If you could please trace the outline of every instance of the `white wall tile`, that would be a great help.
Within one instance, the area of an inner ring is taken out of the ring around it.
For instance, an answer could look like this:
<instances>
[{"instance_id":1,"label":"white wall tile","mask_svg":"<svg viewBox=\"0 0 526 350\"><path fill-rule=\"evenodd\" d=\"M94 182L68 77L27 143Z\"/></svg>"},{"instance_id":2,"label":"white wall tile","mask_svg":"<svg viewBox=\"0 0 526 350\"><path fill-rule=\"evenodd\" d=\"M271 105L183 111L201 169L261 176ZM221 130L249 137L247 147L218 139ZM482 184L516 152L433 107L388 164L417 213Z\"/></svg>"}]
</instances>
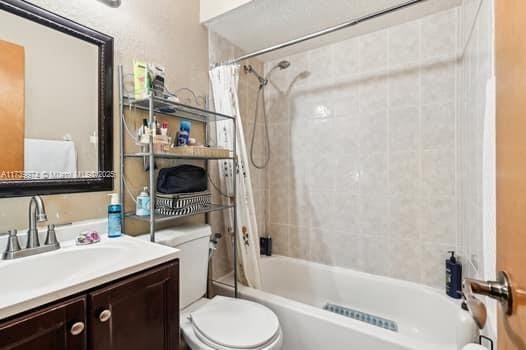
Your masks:
<instances>
[{"instance_id":1,"label":"white wall tile","mask_svg":"<svg viewBox=\"0 0 526 350\"><path fill-rule=\"evenodd\" d=\"M360 73L360 47L361 47L359 38L354 38L335 44L333 48L334 60L334 77L336 82L342 81L347 81L351 77L353 77Z\"/></svg>"},{"instance_id":2,"label":"white wall tile","mask_svg":"<svg viewBox=\"0 0 526 350\"><path fill-rule=\"evenodd\" d=\"M361 81L360 86L360 103L361 112L369 113L373 113L381 110L385 110L388 105L388 78L383 78L375 77L373 78L366 78Z\"/></svg>"},{"instance_id":3,"label":"white wall tile","mask_svg":"<svg viewBox=\"0 0 526 350\"><path fill-rule=\"evenodd\" d=\"M278 152L267 171L269 231L277 231L278 251L294 257L395 277L443 288L444 264L448 248L455 248L464 238L459 236L458 201L457 192L464 191L457 183L457 126L462 122L456 119L457 75L462 75L452 54L456 52L456 30L457 12L450 11L289 57L292 66L286 71L288 82L277 76L278 88L283 88L304 71L310 76L297 82L287 92L270 90L268 102L272 150ZM275 62L265 65L267 73Z\"/></svg>"},{"instance_id":4,"label":"white wall tile","mask_svg":"<svg viewBox=\"0 0 526 350\"><path fill-rule=\"evenodd\" d=\"M360 121L360 126L359 143L362 150L367 153L374 152L387 152L388 134L388 111L385 109L374 112L362 111Z\"/></svg>"},{"instance_id":5,"label":"white wall tile","mask_svg":"<svg viewBox=\"0 0 526 350\"><path fill-rule=\"evenodd\" d=\"M313 228L311 231L311 235L312 243L309 252L309 260L320 263L329 265L333 265L335 260L334 253L331 249L330 243L333 239L329 236L335 232L322 228Z\"/></svg>"},{"instance_id":6,"label":"white wall tile","mask_svg":"<svg viewBox=\"0 0 526 350\"><path fill-rule=\"evenodd\" d=\"M392 68L392 74L389 79L389 103L391 108L395 108L405 106L413 106L418 107L420 104L421 84L420 79L421 67L419 64L414 66L407 66L400 69L396 68Z\"/></svg>"},{"instance_id":7,"label":"white wall tile","mask_svg":"<svg viewBox=\"0 0 526 350\"><path fill-rule=\"evenodd\" d=\"M332 199L333 205L332 215L330 227L336 231L345 233L346 234L357 234L361 233L360 218L362 214L362 207L360 201L360 197L352 192L346 191L344 187L334 192L336 193Z\"/></svg>"},{"instance_id":8,"label":"white wall tile","mask_svg":"<svg viewBox=\"0 0 526 350\"><path fill-rule=\"evenodd\" d=\"M386 152L376 152L374 153L369 153L362 155L360 177L360 192L363 196L367 196L371 194L379 194L386 195L389 190L388 156Z\"/></svg>"},{"instance_id":9,"label":"white wall tile","mask_svg":"<svg viewBox=\"0 0 526 350\"><path fill-rule=\"evenodd\" d=\"M269 123L284 123L290 121L291 111L292 106L295 106L294 102L286 95L279 93L269 93L268 88L265 92L266 105L267 109L266 116ZM248 98L254 99L254 101L251 107L248 111L249 116L249 120L254 121L255 108L257 96L257 92L251 92ZM260 98L258 110L258 123L264 123L264 117L262 111L263 107L262 100L262 94Z\"/></svg>"},{"instance_id":10,"label":"white wall tile","mask_svg":"<svg viewBox=\"0 0 526 350\"><path fill-rule=\"evenodd\" d=\"M405 152L394 152L389 154L389 195L396 197L401 197L406 196L409 194L418 194L421 187L420 178L420 153L413 151L407 151Z\"/></svg>"},{"instance_id":11,"label":"white wall tile","mask_svg":"<svg viewBox=\"0 0 526 350\"><path fill-rule=\"evenodd\" d=\"M310 249L311 245L315 243L311 236L311 228L309 227L289 226L289 253L291 257L307 260L310 258Z\"/></svg>"},{"instance_id":12,"label":"white wall tile","mask_svg":"<svg viewBox=\"0 0 526 350\"><path fill-rule=\"evenodd\" d=\"M339 83L335 83L335 88L331 90L332 94L331 109L334 116L339 117L351 117L355 118L359 117L360 113L359 109L361 105L360 101L360 91L358 87L353 85L353 80L343 80Z\"/></svg>"},{"instance_id":13,"label":"white wall tile","mask_svg":"<svg viewBox=\"0 0 526 350\"><path fill-rule=\"evenodd\" d=\"M415 244L419 242L421 229L421 201L419 197L414 195L408 195L404 196L398 196L390 198L390 213L389 220L390 218L391 237L392 239L408 241L413 241Z\"/></svg>"},{"instance_id":14,"label":"white wall tile","mask_svg":"<svg viewBox=\"0 0 526 350\"><path fill-rule=\"evenodd\" d=\"M425 195L436 197L443 196L455 196L455 152L452 150L424 150L422 153L422 178L423 186L422 190Z\"/></svg>"},{"instance_id":15,"label":"white wall tile","mask_svg":"<svg viewBox=\"0 0 526 350\"><path fill-rule=\"evenodd\" d=\"M334 191L329 191L324 190L320 191L310 191L309 196L310 204L312 208L311 217L311 225L318 228L323 227L327 227L332 230L333 222L330 220L334 218L335 203L334 202Z\"/></svg>"},{"instance_id":16,"label":"white wall tile","mask_svg":"<svg viewBox=\"0 0 526 350\"><path fill-rule=\"evenodd\" d=\"M420 145L420 109L416 106L414 107L403 107L389 110L389 139L391 152L404 151L416 151Z\"/></svg>"},{"instance_id":17,"label":"white wall tile","mask_svg":"<svg viewBox=\"0 0 526 350\"><path fill-rule=\"evenodd\" d=\"M288 203L289 199L288 192L288 186L271 186L269 193L270 215L269 219L271 224L281 224L283 225L288 224L289 220L288 209Z\"/></svg>"},{"instance_id":18,"label":"white wall tile","mask_svg":"<svg viewBox=\"0 0 526 350\"><path fill-rule=\"evenodd\" d=\"M429 104L454 101L455 95L455 61L448 61L441 63L433 64L423 67L421 74L421 82L422 104Z\"/></svg>"},{"instance_id":19,"label":"white wall tile","mask_svg":"<svg viewBox=\"0 0 526 350\"><path fill-rule=\"evenodd\" d=\"M335 66L334 61L334 46L326 46L321 48L309 51L307 55L308 65L310 74L309 81L312 86L317 86L332 80L334 76L334 70Z\"/></svg>"},{"instance_id":20,"label":"white wall tile","mask_svg":"<svg viewBox=\"0 0 526 350\"><path fill-rule=\"evenodd\" d=\"M294 186L290 189L289 194L288 206L289 216L289 222L291 225L298 226L305 228L309 228L312 227L313 209L312 200L308 192L304 189L298 188Z\"/></svg>"},{"instance_id":21,"label":"white wall tile","mask_svg":"<svg viewBox=\"0 0 526 350\"><path fill-rule=\"evenodd\" d=\"M363 73L377 72L386 69L388 64L388 31L383 30L364 35L360 39L360 72Z\"/></svg>"},{"instance_id":22,"label":"white wall tile","mask_svg":"<svg viewBox=\"0 0 526 350\"><path fill-rule=\"evenodd\" d=\"M335 257L334 262L335 265L352 269L358 270L362 270L364 265L363 256L364 251L363 246L363 240L360 235L346 233L346 234L341 236L334 244L333 252Z\"/></svg>"},{"instance_id":23,"label":"white wall tile","mask_svg":"<svg viewBox=\"0 0 526 350\"><path fill-rule=\"evenodd\" d=\"M362 251L361 258L363 262L363 267L364 271L369 273L387 276L392 272L392 260L391 258L393 251L390 246L390 241L387 239L380 238L373 236L362 236Z\"/></svg>"},{"instance_id":24,"label":"white wall tile","mask_svg":"<svg viewBox=\"0 0 526 350\"><path fill-rule=\"evenodd\" d=\"M451 148L455 147L455 106L454 102L443 104L438 104L426 105L422 107L422 145L424 149Z\"/></svg>"},{"instance_id":25,"label":"white wall tile","mask_svg":"<svg viewBox=\"0 0 526 350\"><path fill-rule=\"evenodd\" d=\"M390 231L389 224L389 199L383 195L370 193L366 193L366 195L362 196L361 203L360 227L362 231L362 234L373 236L379 236L384 238L388 236Z\"/></svg>"},{"instance_id":26,"label":"white wall tile","mask_svg":"<svg viewBox=\"0 0 526 350\"><path fill-rule=\"evenodd\" d=\"M396 67L405 68L409 66L416 66L420 60L420 48L421 38L420 21L412 21L389 29L389 64L391 68Z\"/></svg>"},{"instance_id":27,"label":"white wall tile","mask_svg":"<svg viewBox=\"0 0 526 350\"><path fill-rule=\"evenodd\" d=\"M421 267L420 263L424 257L423 254L423 248L419 241L413 240L392 239L390 242L391 258L390 264L391 264L390 276L418 283L422 281L421 271Z\"/></svg>"},{"instance_id":28,"label":"white wall tile","mask_svg":"<svg viewBox=\"0 0 526 350\"><path fill-rule=\"evenodd\" d=\"M422 27L422 36L429 40L422 40L422 55L424 60L426 59L439 57L440 58L449 58L454 57L457 48L456 41L458 36L457 27L458 20L457 15L458 9L452 9L435 14L425 18L421 21Z\"/></svg>"},{"instance_id":29,"label":"white wall tile","mask_svg":"<svg viewBox=\"0 0 526 350\"><path fill-rule=\"evenodd\" d=\"M351 193L355 195L359 194L360 190L360 182L363 176L361 172L362 167L360 160L360 156L356 154L352 155L348 153L343 153L341 158L337 160L336 165L337 173L335 177L334 184L336 189L345 189L346 192Z\"/></svg>"},{"instance_id":30,"label":"white wall tile","mask_svg":"<svg viewBox=\"0 0 526 350\"><path fill-rule=\"evenodd\" d=\"M269 233L272 239L272 249L274 254L289 256L289 226L276 224L271 224Z\"/></svg>"},{"instance_id":31,"label":"white wall tile","mask_svg":"<svg viewBox=\"0 0 526 350\"><path fill-rule=\"evenodd\" d=\"M453 245L457 245L457 219L456 215L457 211L457 203L456 198L432 198L425 198L422 213L422 240L426 242Z\"/></svg>"}]
</instances>

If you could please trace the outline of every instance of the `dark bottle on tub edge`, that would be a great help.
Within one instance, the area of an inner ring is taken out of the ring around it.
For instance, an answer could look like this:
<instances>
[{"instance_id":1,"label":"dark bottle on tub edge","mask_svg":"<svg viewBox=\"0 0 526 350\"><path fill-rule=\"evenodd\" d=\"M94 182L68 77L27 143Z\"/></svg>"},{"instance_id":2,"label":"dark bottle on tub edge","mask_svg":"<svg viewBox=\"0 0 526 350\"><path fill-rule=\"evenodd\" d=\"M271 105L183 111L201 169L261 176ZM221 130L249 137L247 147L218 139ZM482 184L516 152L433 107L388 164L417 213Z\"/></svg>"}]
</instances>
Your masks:
<instances>
[{"instance_id":1,"label":"dark bottle on tub edge","mask_svg":"<svg viewBox=\"0 0 526 350\"><path fill-rule=\"evenodd\" d=\"M455 251L449 251L450 257L446 261L446 293L451 297L457 299L462 299L462 266L455 256Z\"/></svg>"},{"instance_id":2,"label":"dark bottle on tub edge","mask_svg":"<svg viewBox=\"0 0 526 350\"><path fill-rule=\"evenodd\" d=\"M269 236L265 237L260 237L260 254L263 255L268 256L272 256L272 238Z\"/></svg>"}]
</instances>

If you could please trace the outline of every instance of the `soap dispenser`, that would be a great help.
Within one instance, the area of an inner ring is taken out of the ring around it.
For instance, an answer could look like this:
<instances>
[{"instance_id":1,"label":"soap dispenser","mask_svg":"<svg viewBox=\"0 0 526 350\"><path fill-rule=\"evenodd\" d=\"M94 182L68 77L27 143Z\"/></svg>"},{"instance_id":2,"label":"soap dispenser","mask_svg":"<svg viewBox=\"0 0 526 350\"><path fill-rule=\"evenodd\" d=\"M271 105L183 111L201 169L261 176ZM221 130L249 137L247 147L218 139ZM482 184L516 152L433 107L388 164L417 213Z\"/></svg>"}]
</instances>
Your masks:
<instances>
[{"instance_id":1,"label":"soap dispenser","mask_svg":"<svg viewBox=\"0 0 526 350\"><path fill-rule=\"evenodd\" d=\"M139 216L149 216L150 214L150 197L148 193L148 187L144 187L143 191L141 192L137 198L136 205L136 215Z\"/></svg>"},{"instance_id":2,"label":"soap dispenser","mask_svg":"<svg viewBox=\"0 0 526 350\"><path fill-rule=\"evenodd\" d=\"M446 260L446 293L451 297L457 299L462 299L462 266L455 256L455 251L449 251L449 254L451 254L450 258Z\"/></svg>"}]
</instances>

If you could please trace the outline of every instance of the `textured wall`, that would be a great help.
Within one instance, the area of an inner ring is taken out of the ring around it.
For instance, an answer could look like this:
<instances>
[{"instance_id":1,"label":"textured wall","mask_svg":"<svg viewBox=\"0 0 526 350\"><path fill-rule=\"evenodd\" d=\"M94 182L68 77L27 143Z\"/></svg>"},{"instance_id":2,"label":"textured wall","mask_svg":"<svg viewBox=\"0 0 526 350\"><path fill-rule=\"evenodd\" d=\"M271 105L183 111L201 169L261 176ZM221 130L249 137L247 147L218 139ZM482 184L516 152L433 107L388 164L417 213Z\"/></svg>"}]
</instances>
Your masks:
<instances>
[{"instance_id":1,"label":"textured wall","mask_svg":"<svg viewBox=\"0 0 526 350\"><path fill-rule=\"evenodd\" d=\"M273 157L269 170L269 231L273 236L276 253L413 281L443 288L447 251L459 248L457 213L458 186L455 157L456 153L456 72L457 68L458 12L457 8L286 58L293 64L287 71L275 71L271 79L275 87L267 91ZM267 71L277 63L268 62L265 66Z\"/></svg>"},{"instance_id":2,"label":"textured wall","mask_svg":"<svg viewBox=\"0 0 526 350\"><path fill-rule=\"evenodd\" d=\"M191 88L201 95L208 94L208 53L207 32L199 23L199 0L160 0L153 2L138 0L124 0L122 6L116 9L107 6L95 0L34 0L36 4L92 28L113 36L115 40L115 67L122 63L126 72L131 72L132 59L139 58L166 66L168 76L167 85L173 89L183 87ZM106 207L108 199L105 193L78 194L49 196L44 199L47 207L49 222L60 223L106 216ZM0 199L0 231L15 228L27 227L27 198ZM116 136L118 129L118 99L116 86L117 78L115 73L115 110L114 115ZM119 169L117 143L115 145L115 169ZM118 190L118 182L114 190Z\"/></svg>"},{"instance_id":3,"label":"textured wall","mask_svg":"<svg viewBox=\"0 0 526 350\"><path fill-rule=\"evenodd\" d=\"M204 22L233 10L240 6L248 3L253 0L200 0L201 9L200 12L200 18L201 22Z\"/></svg>"}]
</instances>

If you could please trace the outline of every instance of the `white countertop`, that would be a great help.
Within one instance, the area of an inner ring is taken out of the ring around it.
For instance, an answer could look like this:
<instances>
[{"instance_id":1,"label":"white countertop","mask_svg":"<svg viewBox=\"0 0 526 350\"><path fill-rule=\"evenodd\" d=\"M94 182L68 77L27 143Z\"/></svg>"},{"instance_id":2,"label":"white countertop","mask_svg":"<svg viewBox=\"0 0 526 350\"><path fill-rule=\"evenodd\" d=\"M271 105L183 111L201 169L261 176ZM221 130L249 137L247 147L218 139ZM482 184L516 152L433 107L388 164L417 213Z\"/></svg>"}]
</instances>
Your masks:
<instances>
[{"instance_id":1,"label":"white countertop","mask_svg":"<svg viewBox=\"0 0 526 350\"><path fill-rule=\"evenodd\" d=\"M61 249L48 253L7 261L0 260L0 320L48 303L79 293L123 277L155 266L177 258L179 250L172 248L148 242L142 239L125 236L117 238L108 238L102 234L102 241L93 245L83 246L76 246L73 240L61 242Z\"/></svg>"}]
</instances>

